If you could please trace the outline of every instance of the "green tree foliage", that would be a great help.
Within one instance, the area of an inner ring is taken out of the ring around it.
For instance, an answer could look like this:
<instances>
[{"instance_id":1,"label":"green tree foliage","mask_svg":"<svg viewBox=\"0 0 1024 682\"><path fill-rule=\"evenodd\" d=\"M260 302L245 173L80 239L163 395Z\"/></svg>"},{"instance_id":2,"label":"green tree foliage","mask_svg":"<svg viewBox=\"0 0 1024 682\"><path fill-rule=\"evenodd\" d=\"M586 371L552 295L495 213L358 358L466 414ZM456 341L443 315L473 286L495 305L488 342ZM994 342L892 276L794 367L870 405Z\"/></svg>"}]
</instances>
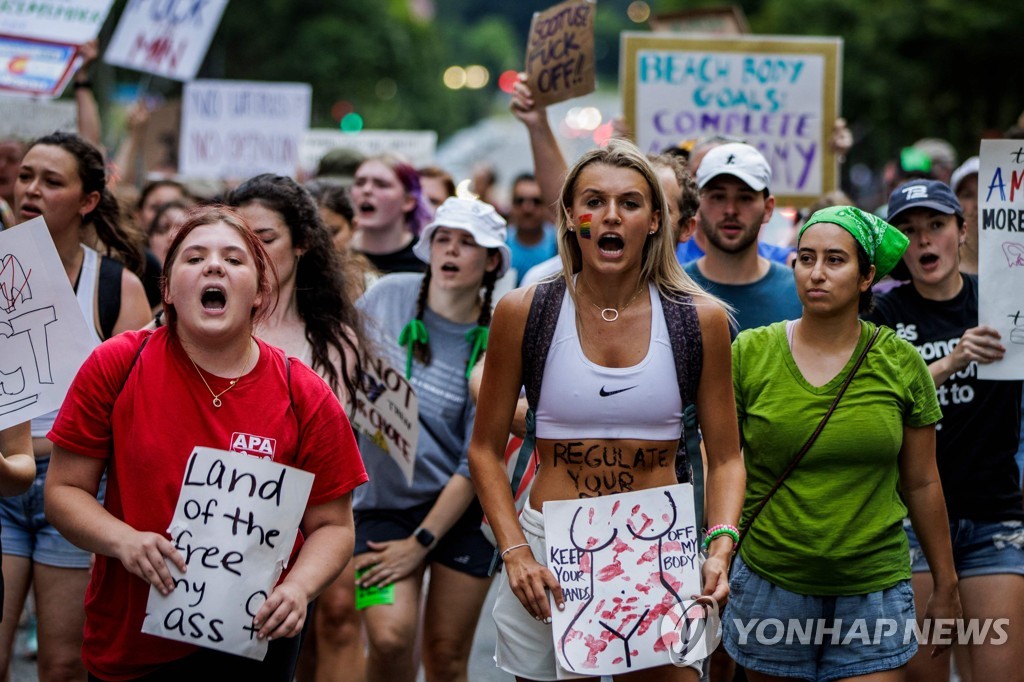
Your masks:
<instances>
[{"instance_id":1,"label":"green tree foliage","mask_svg":"<svg viewBox=\"0 0 1024 682\"><path fill-rule=\"evenodd\" d=\"M754 33L785 35L832 35L844 39L842 110L858 138L852 157L875 164L896 156L899 149L922 137L941 137L952 141L963 157L977 153L979 137L998 133L1013 124L1024 108L1024 70L1015 54L1024 17L1024 4L1017 0L989 0L983 3L944 0L747 0L739 3L747 13ZM662 11L682 8L683 1L665 0L656 7ZM716 0L707 0L697 4L722 4Z\"/></svg>"}]
</instances>

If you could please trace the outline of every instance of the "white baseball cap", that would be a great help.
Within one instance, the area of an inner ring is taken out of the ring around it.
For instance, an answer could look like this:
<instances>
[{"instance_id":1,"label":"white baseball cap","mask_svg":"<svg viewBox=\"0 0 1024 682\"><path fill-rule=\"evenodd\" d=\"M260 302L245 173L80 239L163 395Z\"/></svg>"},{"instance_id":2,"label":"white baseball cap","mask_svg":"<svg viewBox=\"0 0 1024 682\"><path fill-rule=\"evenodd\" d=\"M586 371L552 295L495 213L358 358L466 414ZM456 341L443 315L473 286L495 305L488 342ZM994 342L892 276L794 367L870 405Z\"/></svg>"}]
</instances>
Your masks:
<instances>
[{"instance_id":1,"label":"white baseball cap","mask_svg":"<svg viewBox=\"0 0 1024 682\"><path fill-rule=\"evenodd\" d=\"M433 219L423 230L418 241L413 248L414 254L423 261L429 263L431 242L434 231L439 227L464 230L470 233L480 247L498 249L501 259L496 276L501 276L508 270L511 258L511 252L506 242L507 237L506 222L491 205L476 199L450 197L437 210Z\"/></svg>"},{"instance_id":2,"label":"white baseball cap","mask_svg":"<svg viewBox=\"0 0 1024 682\"><path fill-rule=\"evenodd\" d=\"M955 193L963 180L970 175L978 175L980 171L980 158L977 156L973 156L968 159L952 173L950 184L951 189Z\"/></svg>"},{"instance_id":3,"label":"white baseball cap","mask_svg":"<svg viewBox=\"0 0 1024 682\"><path fill-rule=\"evenodd\" d=\"M702 189L714 178L720 175L731 175L739 179L756 191L762 191L768 187L772 178L771 169L767 161L757 148L745 143L727 143L713 148L705 155L697 170L696 179L698 187Z\"/></svg>"}]
</instances>

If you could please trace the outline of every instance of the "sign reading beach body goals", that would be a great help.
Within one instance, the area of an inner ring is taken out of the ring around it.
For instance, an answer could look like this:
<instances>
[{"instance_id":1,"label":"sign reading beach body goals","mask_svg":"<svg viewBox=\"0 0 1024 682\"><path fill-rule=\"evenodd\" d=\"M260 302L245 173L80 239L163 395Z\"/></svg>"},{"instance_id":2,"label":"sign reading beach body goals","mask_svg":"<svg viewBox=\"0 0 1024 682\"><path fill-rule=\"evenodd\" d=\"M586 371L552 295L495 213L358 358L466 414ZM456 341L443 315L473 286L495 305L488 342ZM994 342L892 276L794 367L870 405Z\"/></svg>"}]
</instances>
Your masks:
<instances>
[{"instance_id":1,"label":"sign reading beach body goals","mask_svg":"<svg viewBox=\"0 0 1024 682\"><path fill-rule=\"evenodd\" d=\"M544 502L543 511L547 548L547 565L558 581L566 603L563 612L551 605L553 638L559 668L578 675L614 675L668 664L681 649L678 631L672 637L663 634L663 618L687 609L690 597L701 592L698 560L699 536L694 518L693 487L685 484L588 499Z\"/></svg>"},{"instance_id":2,"label":"sign reading beach body goals","mask_svg":"<svg viewBox=\"0 0 1024 682\"><path fill-rule=\"evenodd\" d=\"M979 324L991 326L999 332L1006 353L1001 361L977 365L978 378L988 380L1024 380L1024 140L982 140L978 184Z\"/></svg>"},{"instance_id":3,"label":"sign reading beach body goals","mask_svg":"<svg viewBox=\"0 0 1024 682\"><path fill-rule=\"evenodd\" d=\"M257 638L253 618L273 590L291 554L313 482L313 474L265 459L198 446L190 455L176 508L167 533L187 564L187 573L181 573L171 562L166 562L176 588L166 596L151 586L142 632L259 660L265 658L268 640Z\"/></svg>"},{"instance_id":4,"label":"sign reading beach body goals","mask_svg":"<svg viewBox=\"0 0 1024 682\"><path fill-rule=\"evenodd\" d=\"M842 41L837 38L763 37L724 38L624 33L622 49L622 74L625 118L643 152L659 152L682 141L716 134L740 138L761 149L772 168L773 178L770 190L782 205L806 205L837 186L836 162L828 142L839 108Z\"/></svg>"}]
</instances>

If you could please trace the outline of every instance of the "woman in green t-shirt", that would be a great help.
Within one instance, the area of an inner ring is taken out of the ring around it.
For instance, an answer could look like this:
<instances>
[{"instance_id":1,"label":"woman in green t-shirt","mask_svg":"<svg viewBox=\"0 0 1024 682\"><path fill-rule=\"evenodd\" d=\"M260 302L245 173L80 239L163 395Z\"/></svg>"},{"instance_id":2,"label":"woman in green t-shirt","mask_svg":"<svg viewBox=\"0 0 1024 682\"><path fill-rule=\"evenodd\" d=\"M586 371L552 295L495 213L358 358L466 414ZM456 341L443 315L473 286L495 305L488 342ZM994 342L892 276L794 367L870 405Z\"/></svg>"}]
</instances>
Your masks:
<instances>
[{"instance_id":1,"label":"woman in green t-shirt","mask_svg":"<svg viewBox=\"0 0 1024 682\"><path fill-rule=\"evenodd\" d=\"M825 680L875 675L872 679L902 679L902 668L917 649L913 600L903 518L909 514L933 569L937 587L928 607L929 618L959 618L960 606L944 504L935 461L935 423L942 417L927 368L916 350L885 327L875 336L875 326L858 318L871 304L870 286L894 267L908 241L888 223L854 208L839 206L816 212L800 231L794 272L803 311L800 319L746 331L734 342L733 373L739 422L748 474L743 524L750 527L731 572L732 597L725 613L725 647L755 681L779 677ZM817 426L868 343L872 344L833 414L804 457L755 517L755 511Z\"/></svg>"}]
</instances>

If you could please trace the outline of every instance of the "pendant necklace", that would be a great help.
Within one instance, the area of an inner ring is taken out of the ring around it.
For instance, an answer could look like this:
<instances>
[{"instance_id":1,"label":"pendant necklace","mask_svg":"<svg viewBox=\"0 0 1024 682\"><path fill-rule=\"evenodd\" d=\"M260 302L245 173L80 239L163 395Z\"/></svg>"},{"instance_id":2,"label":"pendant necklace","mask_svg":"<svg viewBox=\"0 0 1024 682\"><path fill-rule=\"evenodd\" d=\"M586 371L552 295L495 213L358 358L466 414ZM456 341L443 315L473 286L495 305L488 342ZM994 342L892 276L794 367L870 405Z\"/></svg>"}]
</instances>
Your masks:
<instances>
[{"instance_id":1,"label":"pendant necklace","mask_svg":"<svg viewBox=\"0 0 1024 682\"><path fill-rule=\"evenodd\" d=\"M215 393L190 355L186 351L186 354L200 378L213 398L212 403L215 408L220 408L224 402L220 398L237 384L244 374L250 358L253 343L251 337L241 372L239 376L229 381L229 386L219 393Z\"/></svg>"}]
</instances>

